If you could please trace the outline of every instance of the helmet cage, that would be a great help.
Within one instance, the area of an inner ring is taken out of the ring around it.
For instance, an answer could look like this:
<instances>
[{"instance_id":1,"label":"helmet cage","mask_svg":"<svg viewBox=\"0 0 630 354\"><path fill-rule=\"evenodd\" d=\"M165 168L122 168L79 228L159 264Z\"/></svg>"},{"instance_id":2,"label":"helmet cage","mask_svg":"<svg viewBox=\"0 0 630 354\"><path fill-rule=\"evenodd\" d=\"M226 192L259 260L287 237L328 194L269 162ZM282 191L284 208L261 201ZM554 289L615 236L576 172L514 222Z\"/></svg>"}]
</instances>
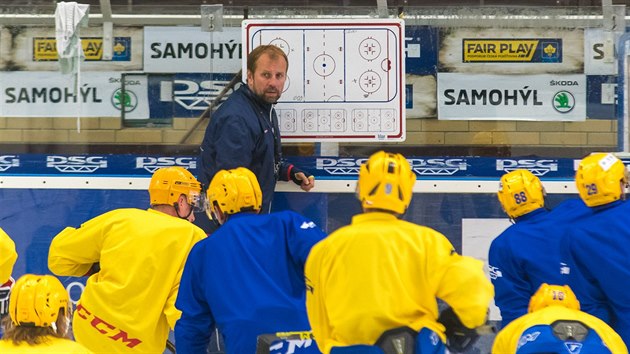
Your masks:
<instances>
[{"instance_id":1,"label":"helmet cage","mask_svg":"<svg viewBox=\"0 0 630 354\"><path fill-rule=\"evenodd\" d=\"M178 166L172 166L174 167L159 168L153 175L149 186L150 202L151 205L172 205L176 204L182 194L186 196L188 204L196 208L200 211L204 210L205 205L201 196L201 185L191 173L185 168Z\"/></svg>"}]
</instances>

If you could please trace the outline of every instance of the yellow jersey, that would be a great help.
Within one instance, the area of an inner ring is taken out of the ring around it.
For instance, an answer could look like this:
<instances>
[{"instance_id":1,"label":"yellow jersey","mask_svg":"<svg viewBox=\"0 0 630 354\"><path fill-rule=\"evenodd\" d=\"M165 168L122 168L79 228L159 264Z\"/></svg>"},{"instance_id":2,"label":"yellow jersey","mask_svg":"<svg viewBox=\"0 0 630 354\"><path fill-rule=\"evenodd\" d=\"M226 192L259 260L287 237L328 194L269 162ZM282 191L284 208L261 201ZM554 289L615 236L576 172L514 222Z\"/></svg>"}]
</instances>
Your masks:
<instances>
[{"instance_id":1,"label":"yellow jersey","mask_svg":"<svg viewBox=\"0 0 630 354\"><path fill-rule=\"evenodd\" d=\"M18 345L13 344L11 340L4 339L0 340L0 353L7 354L39 354L43 353L60 354L92 354L92 352L80 344L64 338L59 338L52 336L46 336L45 340L43 343L36 345L30 345L26 342L22 342Z\"/></svg>"},{"instance_id":2,"label":"yellow jersey","mask_svg":"<svg viewBox=\"0 0 630 354\"><path fill-rule=\"evenodd\" d=\"M51 271L58 276L84 276L96 262L100 262L100 271L90 276L73 316L73 333L77 341L96 353L129 352L160 353L164 351L169 331L182 314L175 306L180 280L188 254L195 243L206 237L205 231L187 221L152 209L146 210L129 208L114 210L91 219L77 229L69 227L54 237L50 247L48 264Z\"/></svg>"},{"instance_id":3,"label":"yellow jersey","mask_svg":"<svg viewBox=\"0 0 630 354\"><path fill-rule=\"evenodd\" d=\"M4 284L10 277L12 273L13 267L17 259L18 255L17 255L14 241L0 228L0 285Z\"/></svg>"},{"instance_id":4,"label":"yellow jersey","mask_svg":"<svg viewBox=\"0 0 630 354\"><path fill-rule=\"evenodd\" d=\"M509 324L498 333L493 344L492 350L492 354L515 354L519 348L525 345L539 345L548 349L553 345L561 341L552 335L548 335L544 325L550 325L559 320L567 320L578 321L594 330L601 339L601 341L597 340L594 344L598 348L586 347L581 348L583 353L601 353L604 348L602 342L612 354L628 354L627 348L620 336L608 325L598 318L587 313L581 311L560 306L550 306L540 310L521 316Z\"/></svg>"},{"instance_id":5,"label":"yellow jersey","mask_svg":"<svg viewBox=\"0 0 630 354\"><path fill-rule=\"evenodd\" d=\"M351 225L341 228L314 246L306 262L305 271L307 286L307 309L314 336L321 351L328 354L332 347L362 344L372 345L384 331L398 327L407 326L417 331L426 327L436 332L445 342L444 327L438 321L438 297L449 304L466 327L473 328L485 323L489 304L493 296L493 288L483 271L483 263L475 259L459 255L445 236L435 230L398 219L392 214L380 212L369 212L353 217Z\"/></svg>"}]
</instances>

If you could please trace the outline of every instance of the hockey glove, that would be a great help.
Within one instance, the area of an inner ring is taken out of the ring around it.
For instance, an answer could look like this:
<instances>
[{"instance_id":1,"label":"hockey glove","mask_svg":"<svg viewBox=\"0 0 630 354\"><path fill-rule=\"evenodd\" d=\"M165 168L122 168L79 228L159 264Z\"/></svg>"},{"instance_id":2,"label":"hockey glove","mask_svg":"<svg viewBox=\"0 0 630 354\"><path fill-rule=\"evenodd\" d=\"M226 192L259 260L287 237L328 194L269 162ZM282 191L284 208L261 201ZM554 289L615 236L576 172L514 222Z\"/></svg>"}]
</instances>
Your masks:
<instances>
[{"instance_id":1,"label":"hockey glove","mask_svg":"<svg viewBox=\"0 0 630 354\"><path fill-rule=\"evenodd\" d=\"M442 311L439 316L438 321L444 325L447 339L446 345L450 352L461 353L473 346L475 342L479 339L479 335L476 329L471 329L463 325L459 318L451 307L449 307Z\"/></svg>"}]
</instances>

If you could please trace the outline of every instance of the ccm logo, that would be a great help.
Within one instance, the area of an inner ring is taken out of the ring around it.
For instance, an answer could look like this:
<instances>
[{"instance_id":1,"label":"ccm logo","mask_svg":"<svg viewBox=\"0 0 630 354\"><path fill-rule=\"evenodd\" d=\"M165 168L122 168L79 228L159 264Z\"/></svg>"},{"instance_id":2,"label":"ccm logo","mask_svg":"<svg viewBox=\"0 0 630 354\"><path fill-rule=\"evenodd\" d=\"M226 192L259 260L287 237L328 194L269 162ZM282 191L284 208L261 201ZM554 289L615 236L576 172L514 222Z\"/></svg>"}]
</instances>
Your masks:
<instances>
[{"instance_id":1,"label":"ccm logo","mask_svg":"<svg viewBox=\"0 0 630 354\"><path fill-rule=\"evenodd\" d=\"M83 306L79 304L76 309L76 314L81 318L89 321L91 326L99 332L104 335L115 341L121 340L128 348L133 348L143 342L139 339L133 338L129 338L128 333L104 321L104 320L93 314Z\"/></svg>"}]
</instances>

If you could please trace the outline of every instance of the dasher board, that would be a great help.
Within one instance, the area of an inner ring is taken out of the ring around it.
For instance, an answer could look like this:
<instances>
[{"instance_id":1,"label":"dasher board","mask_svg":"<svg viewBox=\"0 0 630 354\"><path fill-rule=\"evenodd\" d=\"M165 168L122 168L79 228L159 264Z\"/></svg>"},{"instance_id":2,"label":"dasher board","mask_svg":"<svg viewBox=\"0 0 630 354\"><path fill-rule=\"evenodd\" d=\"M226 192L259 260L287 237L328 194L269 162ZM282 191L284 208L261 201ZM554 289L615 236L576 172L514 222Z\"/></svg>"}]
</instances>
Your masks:
<instances>
[{"instance_id":1,"label":"dasher board","mask_svg":"<svg viewBox=\"0 0 630 354\"><path fill-rule=\"evenodd\" d=\"M326 141L405 141L404 21L400 19L365 19L355 20L244 20L242 24L243 34L243 77L247 72L245 57L256 47L265 44L273 44L283 49L288 56L289 66L284 90L276 108L283 140L295 142Z\"/></svg>"}]
</instances>

